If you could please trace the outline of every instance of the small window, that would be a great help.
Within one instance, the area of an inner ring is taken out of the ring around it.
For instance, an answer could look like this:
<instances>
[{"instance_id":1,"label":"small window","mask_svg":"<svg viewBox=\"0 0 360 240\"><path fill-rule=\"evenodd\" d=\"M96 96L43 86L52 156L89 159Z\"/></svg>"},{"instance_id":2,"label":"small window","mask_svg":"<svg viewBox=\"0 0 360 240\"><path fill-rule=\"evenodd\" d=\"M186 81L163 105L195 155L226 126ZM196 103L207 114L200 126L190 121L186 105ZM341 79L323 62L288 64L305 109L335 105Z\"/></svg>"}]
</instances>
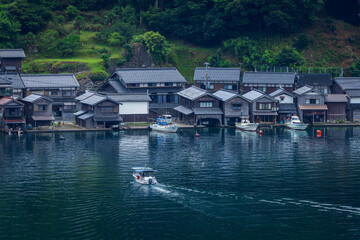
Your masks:
<instances>
[{"instance_id":1,"label":"small window","mask_svg":"<svg viewBox=\"0 0 360 240\"><path fill-rule=\"evenodd\" d=\"M38 111L46 111L47 105L38 105Z\"/></svg>"},{"instance_id":2,"label":"small window","mask_svg":"<svg viewBox=\"0 0 360 240\"><path fill-rule=\"evenodd\" d=\"M266 92L266 87L258 87L258 91L259 90L263 92Z\"/></svg>"},{"instance_id":3,"label":"small window","mask_svg":"<svg viewBox=\"0 0 360 240\"><path fill-rule=\"evenodd\" d=\"M62 94L64 96L71 96L71 91L63 91Z\"/></svg>"},{"instance_id":4,"label":"small window","mask_svg":"<svg viewBox=\"0 0 360 240\"><path fill-rule=\"evenodd\" d=\"M165 83L165 86L173 86L173 83Z\"/></svg>"},{"instance_id":5,"label":"small window","mask_svg":"<svg viewBox=\"0 0 360 240\"><path fill-rule=\"evenodd\" d=\"M232 107L233 110L241 110L242 106L241 104L233 104Z\"/></svg>"},{"instance_id":6,"label":"small window","mask_svg":"<svg viewBox=\"0 0 360 240\"><path fill-rule=\"evenodd\" d=\"M156 86L156 83L148 83L149 88L151 86Z\"/></svg>"},{"instance_id":7,"label":"small window","mask_svg":"<svg viewBox=\"0 0 360 240\"><path fill-rule=\"evenodd\" d=\"M230 85L226 84L225 86L224 84L224 89L226 89L230 90L235 89L234 86L235 85Z\"/></svg>"},{"instance_id":8,"label":"small window","mask_svg":"<svg viewBox=\"0 0 360 240\"><path fill-rule=\"evenodd\" d=\"M73 111L75 108L75 106L71 105L64 105L64 111Z\"/></svg>"},{"instance_id":9,"label":"small window","mask_svg":"<svg viewBox=\"0 0 360 240\"><path fill-rule=\"evenodd\" d=\"M320 102L320 100L318 99L306 99L306 104L319 104Z\"/></svg>"},{"instance_id":10,"label":"small window","mask_svg":"<svg viewBox=\"0 0 360 240\"><path fill-rule=\"evenodd\" d=\"M272 104L270 103L259 103L259 110L271 110L271 108Z\"/></svg>"},{"instance_id":11,"label":"small window","mask_svg":"<svg viewBox=\"0 0 360 240\"><path fill-rule=\"evenodd\" d=\"M200 102L200 107L204 108L208 108L213 107L213 102Z\"/></svg>"},{"instance_id":12,"label":"small window","mask_svg":"<svg viewBox=\"0 0 360 240\"><path fill-rule=\"evenodd\" d=\"M212 84L210 85L209 85L208 89L214 89L214 85Z\"/></svg>"},{"instance_id":13,"label":"small window","mask_svg":"<svg viewBox=\"0 0 360 240\"><path fill-rule=\"evenodd\" d=\"M114 107L109 106L107 107L101 107L100 110L102 112L114 112Z\"/></svg>"},{"instance_id":14,"label":"small window","mask_svg":"<svg viewBox=\"0 0 360 240\"><path fill-rule=\"evenodd\" d=\"M148 87L148 84L146 83L140 83L140 87Z\"/></svg>"}]
</instances>

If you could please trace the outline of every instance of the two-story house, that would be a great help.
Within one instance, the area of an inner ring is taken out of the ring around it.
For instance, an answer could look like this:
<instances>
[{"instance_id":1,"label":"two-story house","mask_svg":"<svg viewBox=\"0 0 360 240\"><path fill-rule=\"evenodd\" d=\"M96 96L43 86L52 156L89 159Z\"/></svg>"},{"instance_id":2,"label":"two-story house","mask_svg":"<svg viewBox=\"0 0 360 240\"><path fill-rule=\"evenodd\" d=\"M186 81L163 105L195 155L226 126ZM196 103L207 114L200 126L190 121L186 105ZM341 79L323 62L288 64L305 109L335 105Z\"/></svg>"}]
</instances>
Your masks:
<instances>
[{"instance_id":1,"label":"two-story house","mask_svg":"<svg viewBox=\"0 0 360 240\"><path fill-rule=\"evenodd\" d=\"M205 125L222 125L223 112L220 107L220 99L203 89L199 88L195 86L192 86L177 93L179 96L179 101L180 105L174 109L178 112L177 117L178 121L188 124Z\"/></svg>"},{"instance_id":2,"label":"two-story house","mask_svg":"<svg viewBox=\"0 0 360 240\"><path fill-rule=\"evenodd\" d=\"M55 119L54 114L52 110L52 106L53 100L50 98L46 96L36 94L32 94L20 100L25 104L24 111L26 119L26 123L29 125L30 123L33 127L46 126L51 126L53 122Z\"/></svg>"},{"instance_id":3,"label":"two-story house","mask_svg":"<svg viewBox=\"0 0 360 240\"><path fill-rule=\"evenodd\" d=\"M295 73L273 72L244 72L242 83L242 93L246 93L254 89L257 89L267 94L269 94L275 91L281 87L287 91L287 92L292 93L294 88L295 78Z\"/></svg>"},{"instance_id":4,"label":"two-story house","mask_svg":"<svg viewBox=\"0 0 360 240\"><path fill-rule=\"evenodd\" d=\"M176 93L184 89L184 85L186 81L176 68L125 68L123 69L118 69L112 74L108 78L104 84L99 89L99 93L147 93L151 99L149 106L150 110L156 115L160 115L166 113L175 114L174 107L179 105L178 95Z\"/></svg>"},{"instance_id":5,"label":"two-story house","mask_svg":"<svg viewBox=\"0 0 360 240\"><path fill-rule=\"evenodd\" d=\"M109 128L114 125L119 125L122 120L119 114L119 103L112 99L107 96L102 95L98 94L92 94L92 95L85 93L85 96L79 95L78 100L80 103L80 108L77 112L73 113L75 120L76 124L85 128Z\"/></svg>"},{"instance_id":6,"label":"two-story house","mask_svg":"<svg viewBox=\"0 0 360 240\"><path fill-rule=\"evenodd\" d=\"M290 93L281 87L279 89L269 94L269 95L275 99L279 102L278 117L279 115L278 119L280 123L283 122L283 123L290 118L293 114L297 114L297 108L294 99L294 94Z\"/></svg>"},{"instance_id":7,"label":"two-story house","mask_svg":"<svg viewBox=\"0 0 360 240\"><path fill-rule=\"evenodd\" d=\"M76 109L76 102L75 98L79 87L80 86L76 78L73 74L24 74L20 75L25 87L27 96L35 93L41 95L47 96L53 100L53 109L52 109L55 114L55 118L59 120L72 120L73 116L72 114Z\"/></svg>"},{"instance_id":8,"label":"two-story house","mask_svg":"<svg viewBox=\"0 0 360 240\"><path fill-rule=\"evenodd\" d=\"M11 97L3 97L1 98L0 99L0 129L3 131L7 132L12 131L16 131L19 129L23 129L25 124L24 113L24 104L19 101L18 101Z\"/></svg>"},{"instance_id":9,"label":"two-story house","mask_svg":"<svg viewBox=\"0 0 360 240\"><path fill-rule=\"evenodd\" d=\"M12 82L5 77L1 76L0 77L0 97L8 96L12 96Z\"/></svg>"},{"instance_id":10,"label":"two-story house","mask_svg":"<svg viewBox=\"0 0 360 240\"><path fill-rule=\"evenodd\" d=\"M298 74L296 77L296 88L300 88L307 85L312 87L317 91L324 94L329 94L331 93L332 79L331 74L327 73L321 73L317 74Z\"/></svg>"},{"instance_id":11,"label":"two-story house","mask_svg":"<svg viewBox=\"0 0 360 240\"><path fill-rule=\"evenodd\" d=\"M348 103L348 99L347 95L343 94L327 94L325 97L325 104L326 104L328 108L327 115L327 121L331 122L335 122L339 120L344 122L347 118L346 117L346 107Z\"/></svg>"},{"instance_id":12,"label":"two-story house","mask_svg":"<svg viewBox=\"0 0 360 240\"><path fill-rule=\"evenodd\" d=\"M250 101L242 96L236 92L231 91L227 90L220 90L212 94L220 99L221 99L220 104L220 108L222 109L223 113L223 121L224 125L229 125L234 126L236 122L241 122L242 118L249 118L250 116L249 111L250 105Z\"/></svg>"},{"instance_id":13,"label":"two-story house","mask_svg":"<svg viewBox=\"0 0 360 240\"><path fill-rule=\"evenodd\" d=\"M321 93L314 89L314 87L308 86L306 85L292 92L295 94L297 100L297 104L299 117L303 122L308 123L321 122L325 122L328 120L326 119L328 108L325 102L325 94Z\"/></svg>"},{"instance_id":14,"label":"two-story house","mask_svg":"<svg viewBox=\"0 0 360 240\"><path fill-rule=\"evenodd\" d=\"M269 95L259 90L255 89L251 91L242 96L250 101L250 121L252 122L268 124L269 123L276 123L278 114L277 112L278 110L278 101Z\"/></svg>"},{"instance_id":15,"label":"two-story house","mask_svg":"<svg viewBox=\"0 0 360 240\"><path fill-rule=\"evenodd\" d=\"M346 94L349 98L349 100L346 108L347 118L348 120L359 121L360 121L360 77L340 77L338 78L334 78L334 83L332 87L332 93L337 94Z\"/></svg>"},{"instance_id":16,"label":"two-story house","mask_svg":"<svg viewBox=\"0 0 360 240\"><path fill-rule=\"evenodd\" d=\"M5 72L14 72L21 73L22 71L22 60L26 57L24 51L21 49L0 49L0 71Z\"/></svg>"},{"instance_id":17,"label":"two-story house","mask_svg":"<svg viewBox=\"0 0 360 240\"><path fill-rule=\"evenodd\" d=\"M11 92L11 95L9 96L13 96L15 98L23 98L25 95L25 87L20 75L16 72L0 72L0 83L1 81L1 79L7 80L7 81L11 82L11 85L9 93Z\"/></svg>"},{"instance_id":18,"label":"two-story house","mask_svg":"<svg viewBox=\"0 0 360 240\"><path fill-rule=\"evenodd\" d=\"M221 68L213 67L215 68L210 67L206 68L200 67L195 68L194 77L195 86L204 89L211 91L217 91L223 89L235 91L238 91L240 84L240 75L241 71L240 68Z\"/></svg>"}]
</instances>

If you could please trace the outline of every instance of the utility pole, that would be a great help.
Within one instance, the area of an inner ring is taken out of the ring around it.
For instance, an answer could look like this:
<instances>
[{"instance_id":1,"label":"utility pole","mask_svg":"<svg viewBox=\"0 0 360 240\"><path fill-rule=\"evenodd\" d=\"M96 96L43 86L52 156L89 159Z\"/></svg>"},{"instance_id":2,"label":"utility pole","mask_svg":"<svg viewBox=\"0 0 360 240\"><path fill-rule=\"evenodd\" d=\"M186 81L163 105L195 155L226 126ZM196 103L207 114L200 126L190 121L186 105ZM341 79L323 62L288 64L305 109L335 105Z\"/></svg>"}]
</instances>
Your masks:
<instances>
[{"instance_id":1,"label":"utility pole","mask_svg":"<svg viewBox=\"0 0 360 240\"><path fill-rule=\"evenodd\" d=\"M204 64L206 67L205 71L206 69L205 74L205 87L207 91L209 89L209 85L208 81L207 72L208 66L211 64L206 62Z\"/></svg>"}]
</instances>

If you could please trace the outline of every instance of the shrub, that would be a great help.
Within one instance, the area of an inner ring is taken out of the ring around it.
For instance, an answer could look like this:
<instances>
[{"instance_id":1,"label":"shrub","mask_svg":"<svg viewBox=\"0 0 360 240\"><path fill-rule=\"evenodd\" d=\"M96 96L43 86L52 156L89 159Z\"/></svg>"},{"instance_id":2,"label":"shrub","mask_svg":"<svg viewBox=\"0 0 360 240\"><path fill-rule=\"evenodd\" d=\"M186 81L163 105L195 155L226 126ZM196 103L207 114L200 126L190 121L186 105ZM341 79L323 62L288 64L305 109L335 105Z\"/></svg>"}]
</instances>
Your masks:
<instances>
[{"instance_id":1,"label":"shrub","mask_svg":"<svg viewBox=\"0 0 360 240\"><path fill-rule=\"evenodd\" d=\"M96 70L95 72L95 70L91 72L89 76L89 78L93 81L101 81L105 80L108 76L108 73L104 72L106 71Z\"/></svg>"}]
</instances>

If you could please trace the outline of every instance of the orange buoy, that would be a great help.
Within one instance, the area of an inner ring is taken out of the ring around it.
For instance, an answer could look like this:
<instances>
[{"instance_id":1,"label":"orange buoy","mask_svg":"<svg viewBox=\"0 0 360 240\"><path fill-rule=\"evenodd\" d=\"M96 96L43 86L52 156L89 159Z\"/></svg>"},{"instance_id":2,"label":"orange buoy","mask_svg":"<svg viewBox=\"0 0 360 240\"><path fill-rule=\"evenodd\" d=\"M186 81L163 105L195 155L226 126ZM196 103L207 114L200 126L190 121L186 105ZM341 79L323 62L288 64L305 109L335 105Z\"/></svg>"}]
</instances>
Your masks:
<instances>
[{"instance_id":1,"label":"orange buoy","mask_svg":"<svg viewBox=\"0 0 360 240\"><path fill-rule=\"evenodd\" d=\"M321 130L317 130L316 133L318 134L322 134L322 131Z\"/></svg>"},{"instance_id":2,"label":"orange buoy","mask_svg":"<svg viewBox=\"0 0 360 240\"><path fill-rule=\"evenodd\" d=\"M259 135L262 135L263 131L261 129L259 132Z\"/></svg>"},{"instance_id":3,"label":"orange buoy","mask_svg":"<svg viewBox=\"0 0 360 240\"><path fill-rule=\"evenodd\" d=\"M201 136L199 135L201 134L197 133L196 132L195 137L199 138Z\"/></svg>"}]
</instances>

